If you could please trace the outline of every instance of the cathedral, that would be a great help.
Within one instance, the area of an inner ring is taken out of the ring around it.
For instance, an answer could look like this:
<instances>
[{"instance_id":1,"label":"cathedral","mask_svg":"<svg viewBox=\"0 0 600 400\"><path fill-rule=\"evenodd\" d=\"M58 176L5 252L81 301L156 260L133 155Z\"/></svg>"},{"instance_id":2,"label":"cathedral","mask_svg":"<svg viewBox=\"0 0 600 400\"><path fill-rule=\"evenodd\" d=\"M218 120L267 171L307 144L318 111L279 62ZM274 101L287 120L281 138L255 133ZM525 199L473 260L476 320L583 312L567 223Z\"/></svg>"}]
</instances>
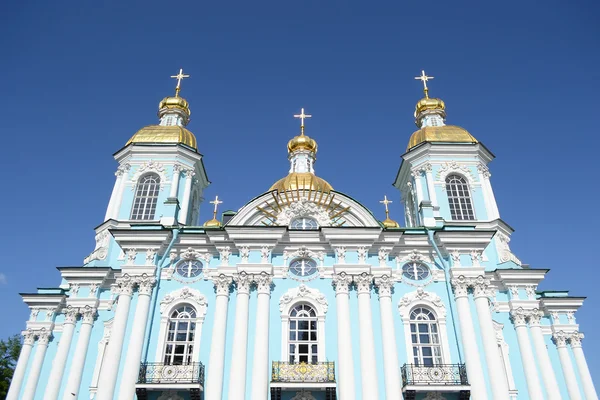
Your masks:
<instances>
[{"instance_id":1,"label":"cathedral","mask_svg":"<svg viewBox=\"0 0 600 400\"><path fill-rule=\"evenodd\" d=\"M410 135L393 183L399 194L381 201L387 217L381 222L359 201L361 193L342 194L316 172L317 141L304 130L310 116L303 108L297 115L301 129L287 144L289 168L276 183L263 182L265 191L237 210L219 213L219 197L209 202L213 218L199 224L199 211L209 180L196 137L188 128L190 104L180 95L182 79L189 77L179 70L175 95L159 101L158 123L140 128L115 154L116 178L104 218L95 229L95 247L79 266L60 267L58 286L20 294L31 313L22 333L24 342L7 400L223 400L465 400L584 400L598 400L586 360L576 313L585 298L569 296L567 291L539 291L538 286L549 270L529 267L510 251L511 227L501 219L488 166L495 156L466 129L446 123L445 101L429 96L428 75L421 73L424 95L416 104L414 116L418 130ZM392 200L403 203L403 225L392 219L387 207Z\"/></svg>"}]
</instances>

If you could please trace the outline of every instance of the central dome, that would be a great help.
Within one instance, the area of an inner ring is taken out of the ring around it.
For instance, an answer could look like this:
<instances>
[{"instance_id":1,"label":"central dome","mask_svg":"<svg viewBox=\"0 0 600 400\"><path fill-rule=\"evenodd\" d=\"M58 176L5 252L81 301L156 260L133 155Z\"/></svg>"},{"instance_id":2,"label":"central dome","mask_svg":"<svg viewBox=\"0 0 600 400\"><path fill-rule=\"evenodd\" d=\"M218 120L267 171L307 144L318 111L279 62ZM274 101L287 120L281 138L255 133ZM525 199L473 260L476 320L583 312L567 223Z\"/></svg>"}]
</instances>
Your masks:
<instances>
[{"instance_id":1,"label":"central dome","mask_svg":"<svg viewBox=\"0 0 600 400\"><path fill-rule=\"evenodd\" d=\"M176 144L183 144L197 150L197 142L193 133L182 126L175 125L169 126L155 125L151 125L143 128L136 132L126 144L136 143L159 144L171 143Z\"/></svg>"},{"instance_id":2,"label":"central dome","mask_svg":"<svg viewBox=\"0 0 600 400\"><path fill-rule=\"evenodd\" d=\"M472 136L468 131L461 127L452 125L444 125L442 126L427 126L420 129L411 135L407 149L407 151L424 142L435 142L458 143L478 143L477 139Z\"/></svg>"},{"instance_id":3,"label":"central dome","mask_svg":"<svg viewBox=\"0 0 600 400\"><path fill-rule=\"evenodd\" d=\"M318 177L311 173L292 172L287 176L279 180L270 187L269 191L276 190L282 192L299 189L300 190L308 190L328 192L334 189L332 187L328 182L323 179Z\"/></svg>"}]
</instances>

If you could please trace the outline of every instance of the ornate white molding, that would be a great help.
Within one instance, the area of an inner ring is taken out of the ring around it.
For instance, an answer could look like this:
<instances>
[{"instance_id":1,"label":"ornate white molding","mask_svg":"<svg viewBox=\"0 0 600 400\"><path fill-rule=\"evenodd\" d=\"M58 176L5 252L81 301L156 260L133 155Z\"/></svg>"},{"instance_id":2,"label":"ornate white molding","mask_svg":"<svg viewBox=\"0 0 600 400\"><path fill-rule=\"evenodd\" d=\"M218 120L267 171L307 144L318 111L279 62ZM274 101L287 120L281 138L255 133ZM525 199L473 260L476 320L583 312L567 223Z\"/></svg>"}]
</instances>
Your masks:
<instances>
[{"instance_id":1,"label":"ornate white molding","mask_svg":"<svg viewBox=\"0 0 600 400\"><path fill-rule=\"evenodd\" d=\"M273 276L263 271L259 274L253 276L253 280L256 285L257 291L260 294L270 294L272 284Z\"/></svg>"},{"instance_id":2,"label":"ornate white molding","mask_svg":"<svg viewBox=\"0 0 600 400\"><path fill-rule=\"evenodd\" d=\"M108 254L108 250L110 239L110 232L106 229L96 234L95 239L95 249L84 259L83 263L86 264L94 260L104 260Z\"/></svg>"},{"instance_id":3,"label":"ornate white molding","mask_svg":"<svg viewBox=\"0 0 600 400\"><path fill-rule=\"evenodd\" d=\"M509 246L510 238L509 236L501 232L496 232L495 239L498 252L499 258L500 263L508 262L509 261L513 261L516 265L521 266L522 262L512 253Z\"/></svg>"},{"instance_id":4,"label":"ornate white molding","mask_svg":"<svg viewBox=\"0 0 600 400\"><path fill-rule=\"evenodd\" d=\"M250 252L250 250L248 246L242 246L241 248L240 246L239 252L241 260L241 263L248 263Z\"/></svg>"},{"instance_id":5,"label":"ornate white molding","mask_svg":"<svg viewBox=\"0 0 600 400\"><path fill-rule=\"evenodd\" d=\"M394 284L393 279L388 275L384 275L374 279L375 285L380 298L385 297L391 297Z\"/></svg>"},{"instance_id":6,"label":"ornate white molding","mask_svg":"<svg viewBox=\"0 0 600 400\"><path fill-rule=\"evenodd\" d=\"M366 263L366 261L368 254L366 247L362 246L360 247L358 247L357 251L358 259L358 263L362 264Z\"/></svg>"},{"instance_id":7,"label":"ornate white molding","mask_svg":"<svg viewBox=\"0 0 600 400\"><path fill-rule=\"evenodd\" d=\"M346 263L345 258L346 252L346 248L342 246L343 247L339 247L335 248L335 250L338 260L337 262L340 264L344 264Z\"/></svg>"},{"instance_id":8,"label":"ornate white molding","mask_svg":"<svg viewBox=\"0 0 600 400\"><path fill-rule=\"evenodd\" d=\"M341 294L349 294L350 285L352 284L352 277L344 272L339 273L333 275L332 285L333 284L335 289L336 295Z\"/></svg>"},{"instance_id":9,"label":"ornate white molding","mask_svg":"<svg viewBox=\"0 0 600 400\"><path fill-rule=\"evenodd\" d=\"M298 287L290 289L281 297L279 304L279 308L282 315L288 315L291 307L296 303L302 301L306 301L315 307L318 316L323 316L327 313L328 307L328 303L325 295L316 289L310 288L303 284Z\"/></svg>"},{"instance_id":10,"label":"ornate white molding","mask_svg":"<svg viewBox=\"0 0 600 400\"><path fill-rule=\"evenodd\" d=\"M354 275L353 281L355 282L358 294L370 294L373 281L373 276L365 272L364 272L359 275Z\"/></svg>"},{"instance_id":11,"label":"ornate white molding","mask_svg":"<svg viewBox=\"0 0 600 400\"><path fill-rule=\"evenodd\" d=\"M150 248L149 247L146 252L145 264L148 266L154 265L154 260L157 252L156 249Z\"/></svg>"},{"instance_id":12,"label":"ornate white molding","mask_svg":"<svg viewBox=\"0 0 600 400\"><path fill-rule=\"evenodd\" d=\"M383 247L379 249L378 254L379 266L382 267L386 267L390 251L390 250L391 249Z\"/></svg>"},{"instance_id":13,"label":"ornate white molding","mask_svg":"<svg viewBox=\"0 0 600 400\"><path fill-rule=\"evenodd\" d=\"M421 262L425 263L434 264L433 256L432 258L431 255L420 252L415 249L409 252L403 252L398 254L395 259L398 267L399 268L402 266L399 264L403 264L407 262Z\"/></svg>"},{"instance_id":14,"label":"ornate white molding","mask_svg":"<svg viewBox=\"0 0 600 400\"><path fill-rule=\"evenodd\" d=\"M212 279L215 287L215 291L217 295L224 295L229 296L231 290L231 286L233 281L232 277L224 274L220 274L220 275Z\"/></svg>"},{"instance_id":15,"label":"ornate white molding","mask_svg":"<svg viewBox=\"0 0 600 400\"><path fill-rule=\"evenodd\" d=\"M224 246L226 247L218 248L219 252L221 261L221 266L229 266L229 259L231 255L231 250L229 246Z\"/></svg>"},{"instance_id":16,"label":"ornate white molding","mask_svg":"<svg viewBox=\"0 0 600 400\"><path fill-rule=\"evenodd\" d=\"M277 216L276 225L283 226L288 226L293 219L304 217L314 218L320 226L331 226L331 218L324 208L313 202L306 199L299 199L301 200L290 203L289 206L283 208Z\"/></svg>"},{"instance_id":17,"label":"ornate white molding","mask_svg":"<svg viewBox=\"0 0 600 400\"><path fill-rule=\"evenodd\" d=\"M448 175L455 173L466 178L472 190L474 184L475 186L477 180L475 176L471 170L467 165L460 163L456 161L450 161L441 165L436 175L436 183L441 183L444 191L445 189L445 181Z\"/></svg>"},{"instance_id":18,"label":"ornate white molding","mask_svg":"<svg viewBox=\"0 0 600 400\"><path fill-rule=\"evenodd\" d=\"M270 252L270 250L268 246L263 246L261 249L261 263L265 264L269 262Z\"/></svg>"},{"instance_id":19,"label":"ornate white molding","mask_svg":"<svg viewBox=\"0 0 600 400\"><path fill-rule=\"evenodd\" d=\"M311 258L319 260L320 267L324 265L324 255L323 251L315 252L309 249L305 246L301 246L297 250L292 252L284 251L284 263L287 264L287 260L291 259L300 258Z\"/></svg>"},{"instance_id":20,"label":"ornate white molding","mask_svg":"<svg viewBox=\"0 0 600 400\"><path fill-rule=\"evenodd\" d=\"M183 287L167 294L160 302L160 309L161 315L170 310L179 303L188 303L196 308L197 316L199 318L204 318L206 313L208 304L206 298L198 290L187 287Z\"/></svg>"},{"instance_id":21,"label":"ornate white molding","mask_svg":"<svg viewBox=\"0 0 600 400\"><path fill-rule=\"evenodd\" d=\"M236 289L239 295L240 294L249 294L250 292L250 287L252 283L252 276L242 271L242 272L238 274L233 278L235 283Z\"/></svg>"},{"instance_id":22,"label":"ornate white molding","mask_svg":"<svg viewBox=\"0 0 600 400\"><path fill-rule=\"evenodd\" d=\"M410 318L410 313L413 308L419 305L425 305L435 312L438 319L445 319L446 315L446 309L440 297L434 293L425 291L423 288L419 287L417 290L406 294L402 297L398 305L398 309L403 320L407 322Z\"/></svg>"},{"instance_id":23,"label":"ornate white molding","mask_svg":"<svg viewBox=\"0 0 600 400\"><path fill-rule=\"evenodd\" d=\"M130 182L132 186L131 190L134 191L140 178L144 175L148 173L155 173L159 176L160 180L160 190L163 190L166 182L167 182L167 177L165 168L163 164L155 161L151 160L140 165L134 173L132 177Z\"/></svg>"}]
</instances>

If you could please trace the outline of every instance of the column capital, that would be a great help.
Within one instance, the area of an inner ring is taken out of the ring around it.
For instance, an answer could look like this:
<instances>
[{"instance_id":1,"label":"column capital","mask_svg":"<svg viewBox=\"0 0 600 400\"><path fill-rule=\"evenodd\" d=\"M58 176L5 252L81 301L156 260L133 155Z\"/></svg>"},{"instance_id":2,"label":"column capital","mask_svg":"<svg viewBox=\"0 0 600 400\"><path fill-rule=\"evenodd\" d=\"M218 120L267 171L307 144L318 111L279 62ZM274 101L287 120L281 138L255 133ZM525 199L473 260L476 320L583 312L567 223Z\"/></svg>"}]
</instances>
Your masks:
<instances>
[{"instance_id":1,"label":"column capital","mask_svg":"<svg viewBox=\"0 0 600 400\"><path fill-rule=\"evenodd\" d=\"M333 275L332 285L333 284L335 289L336 295L341 294L348 294L349 292L350 286L352 282L352 277L344 272L339 273Z\"/></svg>"},{"instance_id":2,"label":"column capital","mask_svg":"<svg viewBox=\"0 0 600 400\"><path fill-rule=\"evenodd\" d=\"M339 265L340 264L345 264L345 260L346 248L343 246L335 248L335 252L337 256Z\"/></svg>"},{"instance_id":3,"label":"column capital","mask_svg":"<svg viewBox=\"0 0 600 400\"><path fill-rule=\"evenodd\" d=\"M185 169L185 174L187 179L192 179L195 175L195 171L190 169L186 170Z\"/></svg>"},{"instance_id":4,"label":"column capital","mask_svg":"<svg viewBox=\"0 0 600 400\"><path fill-rule=\"evenodd\" d=\"M451 282L452 287L453 287L455 298L466 297L468 296L468 291L469 283L466 277L462 275L457 278L452 279Z\"/></svg>"},{"instance_id":5,"label":"column capital","mask_svg":"<svg viewBox=\"0 0 600 400\"><path fill-rule=\"evenodd\" d=\"M95 319L97 315L97 309L88 305L87 306L80 308L79 311L82 317L82 323L85 324L93 325Z\"/></svg>"},{"instance_id":6,"label":"column capital","mask_svg":"<svg viewBox=\"0 0 600 400\"><path fill-rule=\"evenodd\" d=\"M250 286L252 282L251 276L245 272L242 271L241 273L237 274L234 278L234 280L238 294L249 294L250 292Z\"/></svg>"},{"instance_id":7,"label":"column capital","mask_svg":"<svg viewBox=\"0 0 600 400\"><path fill-rule=\"evenodd\" d=\"M36 332L35 331L31 329L28 329L22 332L22 336L24 337L24 345L33 345L35 341Z\"/></svg>"},{"instance_id":8,"label":"column capital","mask_svg":"<svg viewBox=\"0 0 600 400\"><path fill-rule=\"evenodd\" d=\"M529 317L529 312L525 310L521 307L518 308L514 310L511 310L510 315L510 316L515 327L526 326L528 315Z\"/></svg>"},{"instance_id":9,"label":"column capital","mask_svg":"<svg viewBox=\"0 0 600 400\"><path fill-rule=\"evenodd\" d=\"M566 347L566 343L568 338L569 338L567 334L563 331L553 332L552 338L557 348Z\"/></svg>"},{"instance_id":10,"label":"column capital","mask_svg":"<svg viewBox=\"0 0 600 400\"><path fill-rule=\"evenodd\" d=\"M130 164L126 163L117 168L117 170L115 173L116 176L121 176L123 175L130 170L131 167Z\"/></svg>"},{"instance_id":11,"label":"column capital","mask_svg":"<svg viewBox=\"0 0 600 400\"><path fill-rule=\"evenodd\" d=\"M224 274L220 274L220 275L212 279L215 287L215 292L217 296L229 296L231 289L231 285L233 280L231 276L228 276Z\"/></svg>"},{"instance_id":12,"label":"column capital","mask_svg":"<svg viewBox=\"0 0 600 400\"><path fill-rule=\"evenodd\" d=\"M383 275L383 276L375 278L374 281L378 292L379 298L387 297L391 298L394 283L389 275Z\"/></svg>"},{"instance_id":13,"label":"column capital","mask_svg":"<svg viewBox=\"0 0 600 400\"><path fill-rule=\"evenodd\" d=\"M52 333L44 328L42 328L36 332L36 335L38 339L38 344L41 345L48 345L50 339L52 335Z\"/></svg>"},{"instance_id":14,"label":"column capital","mask_svg":"<svg viewBox=\"0 0 600 400\"><path fill-rule=\"evenodd\" d=\"M177 163L173 165L173 170L174 174L182 170L183 168L181 164L177 164Z\"/></svg>"},{"instance_id":15,"label":"column capital","mask_svg":"<svg viewBox=\"0 0 600 400\"><path fill-rule=\"evenodd\" d=\"M490 280L485 278L483 275L479 275L479 276L471 280L470 279L470 283L473 288L474 298L485 297L489 297L490 293Z\"/></svg>"},{"instance_id":16,"label":"column capital","mask_svg":"<svg viewBox=\"0 0 600 400\"><path fill-rule=\"evenodd\" d=\"M136 279L138 286L138 291L139 295L145 295L150 296L155 285L157 281L155 277L146 275L147 274L143 274L142 276L136 277Z\"/></svg>"},{"instance_id":17,"label":"column capital","mask_svg":"<svg viewBox=\"0 0 600 400\"><path fill-rule=\"evenodd\" d=\"M373 281L373 275L368 274L367 272L364 272L359 275L355 275L353 279L357 286L357 290L358 294L370 294Z\"/></svg>"},{"instance_id":18,"label":"column capital","mask_svg":"<svg viewBox=\"0 0 600 400\"><path fill-rule=\"evenodd\" d=\"M133 292L133 288L136 282L130 275L125 274L120 277L116 279L116 285L113 291L118 295L132 296Z\"/></svg>"},{"instance_id":19,"label":"column capital","mask_svg":"<svg viewBox=\"0 0 600 400\"><path fill-rule=\"evenodd\" d=\"M534 327L541 326L541 319L543 315L543 312L538 309L532 309L530 313L529 318L529 322L530 326Z\"/></svg>"},{"instance_id":20,"label":"column capital","mask_svg":"<svg viewBox=\"0 0 600 400\"><path fill-rule=\"evenodd\" d=\"M64 309L63 310L64 315L65 313L65 317L64 324L75 324L77 319L77 316L79 312L78 309L73 307L69 305Z\"/></svg>"},{"instance_id":21,"label":"column capital","mask_svg":"<svg viewBox=\"0 0 600 400\"><path fill-rule=\"evenodd\" d=\"M483 163L479 163L477 167L478 172L481 173L484 178L489 179L491 175L487 166L486 167Z\"/></svg>"},{"instance_id":22,"label":"column capital","mask_svg":"<svg viewBox=\"0 0 600 400\"><path fill-rule=\"evenodd\" d=\"M574 332L569 335L569 341L572 348L582 347L582 343L581 342L584 337L584 334L577 331Z\"/></svg>"},{"instance_id":23,"label":"column capital","mask_svg":"<svg viewBox=\"0 0 600 400\"><path fill-rule=\"evenodd\" d=\"M273 276L264 271L259 274L253 276L253 279L257 286L258 294L268 294L270 295L272 287Z\"/></svg>"}]
</instances>

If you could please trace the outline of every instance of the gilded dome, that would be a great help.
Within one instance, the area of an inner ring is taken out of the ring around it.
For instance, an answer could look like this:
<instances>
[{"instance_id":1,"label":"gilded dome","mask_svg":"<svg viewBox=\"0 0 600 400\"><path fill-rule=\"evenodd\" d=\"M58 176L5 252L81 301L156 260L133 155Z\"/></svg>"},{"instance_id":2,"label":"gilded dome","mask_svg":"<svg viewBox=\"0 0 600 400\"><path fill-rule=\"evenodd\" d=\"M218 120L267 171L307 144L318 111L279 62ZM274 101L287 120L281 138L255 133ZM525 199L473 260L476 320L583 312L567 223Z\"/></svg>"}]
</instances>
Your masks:
<instances>
[{"instance_id":1,"label":"gilded dome","mask_svg":"<svg viewBox=\"0 0 600 400\"><path fill-rule=\"evenodd\" d=\"M219 227L221 226L221 222L215 218L205 222L203 226L206 227L212 228Z\"/></svg>"},{"instance_id":2,"label":"gilded dome","mask_svg":"<svg viewBox=\"0 0 600 400\"><path fill-rule=\"evenodd\" d=\"M307 136L303 134L293 137L288 143L288 152L290 153L297 150L307 150L316 153L317 149L317 144L315 140Z\"/></svg>"},{"instance_id":3,"label":"gilded dome","mask_svg":"<svg viewBox=\"0 0 600 400\"><path fill-rule=\"evenodd\" d=\"M444 125L442 126L427 126L420 129L411 135L407 149L407 151L424 142L436 142L459 143L479 143L467 130L458 126L448 125Z\"/></svg>"},{"instance_id":4,"label":"gilded dome","mask_svg":"<svg viewBox=\"0 0 600 400\"><path fill-rule=\"evenodd\" d=\"M399 223L389 218L389 216L382 222L385 228L399 228Z\"/></svg>"},{"instance_id":5,"label":"gilded dome","mask_svg":"<svg viewBox=\"0 0 600 400\"><path fill-rule=\"evenodd\" d=\"M300 172L292 172L287 176L279 180L275 184L274 183L268 191L277 190L281 192L299 189L328 192L334 189L332 187L328 182L323 179L318 177L311 173L307 172L302 173Z\"/></svg>"},{"instance_id":6,"label":"gilded dome","mask_svg":"<svg viewBox=\"0 0 600 400\"><path fill-rule=\"evenodd\" d=\"M159 110L167 109L170 110L174 109L178 109L184 111L188 117L191 113L188 102L184 98L177 96L172 97L165 97L159 104Z\"/></svg>"},{"instance_id":7,"label":"gilded dome","mask_svg":"<svg viewBox=\"0 0 600 400\"><path fill-rule=\"evenodd\" d=\"M193 133L182 126L175 125L169 126L155 125L151 125L143 128L136 132L126 144L127 146L131 143L141 143L158 144L165 143L184 144L196 150L197 150L197 142Z\"/></svg>"},{"instance_id":8,"label":"gilded dome","mask_svg":"<svg viewBox=\"0 0 600 400\"><path fill-rule=\"evenodd\" d=\"M432 98L426 97L419 100L416 105L415 112L415 117L424 111L429 110L436 110L445 111L445 104L443 100L436 98Z\"/></svg>"}]
</instances>

